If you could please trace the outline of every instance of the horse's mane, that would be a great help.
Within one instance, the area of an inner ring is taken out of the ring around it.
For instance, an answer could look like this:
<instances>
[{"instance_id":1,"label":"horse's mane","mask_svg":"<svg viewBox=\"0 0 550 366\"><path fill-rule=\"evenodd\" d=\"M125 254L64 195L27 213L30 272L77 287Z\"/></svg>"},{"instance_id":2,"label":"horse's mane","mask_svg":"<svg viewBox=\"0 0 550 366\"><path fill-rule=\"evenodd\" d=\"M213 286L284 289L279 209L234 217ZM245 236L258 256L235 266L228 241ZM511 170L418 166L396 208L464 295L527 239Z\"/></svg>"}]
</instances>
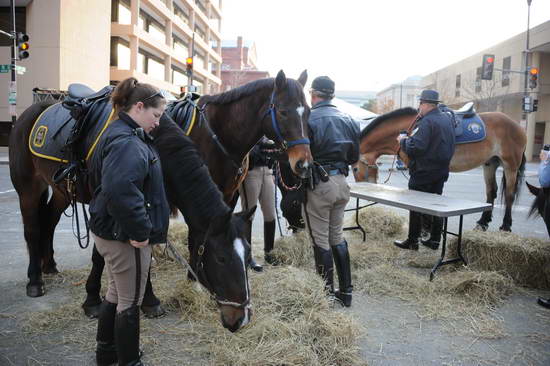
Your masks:
<instances>
[{"instance_id":1,"label":"horse's mane","mask_svg":"<svg viewBox=\"0 0 550 366\"><path fill-rule=\"evenodd\" d=\"M384 122L390 119L398 118L404 116L415 116L418 112L414 108L408 107L404 107L406 108L401 108L381 115L372 120L369 125L364 128L361 133L361 137L362 139Z\"/></svg>"},{"instance_id":2,"label":"horse's mane","mask_svg":"<svg viewBox=\"0 0 550 366\"><path fill-rule=\"evenodd\" d=\"M253 95L260 90L267 88L273 89L274 85L274 78L266 78L253 81L241 86L219 94L213 95L205 95L200 98L200 103L219 104L226 104L234 102L246 97ZM286 78L290 98L294 98L303 87L295 80Z\"/></svg>"}]
</instances>

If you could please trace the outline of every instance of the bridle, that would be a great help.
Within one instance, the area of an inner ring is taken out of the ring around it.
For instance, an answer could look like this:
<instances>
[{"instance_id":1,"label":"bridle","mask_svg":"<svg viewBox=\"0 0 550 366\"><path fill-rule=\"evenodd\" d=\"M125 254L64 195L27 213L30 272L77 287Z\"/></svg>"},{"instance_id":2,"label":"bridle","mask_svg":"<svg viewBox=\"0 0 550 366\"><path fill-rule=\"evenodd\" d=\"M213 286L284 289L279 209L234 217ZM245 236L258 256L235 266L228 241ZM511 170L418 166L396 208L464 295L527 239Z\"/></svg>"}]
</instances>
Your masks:
<instances>
[{"instance_id":1,"label":"bridle","mask_svg":"<svg viewBox=\"0 0 550 366\"><path fill-rule=\"evenodd\" d=\"M230 301L222 298L217 295L213 287L208 280L204 266L204 254L207 247L208 231L203 242L197 249L198 260L196 266L197 268L196 273L189 264L188 269L193 275L199 284L203 286L210 294L214 301L220 306L229 306L233 307L237 309L242 309L250 307L250 291L248 279L248 276L245 265L246 287L246 299L241 303Z\"/></svg>"},{"instance_id":2,"label":"bridle","mask_svg":"<svg viewBox=\"0 0 550 366\"><path fill-rule=\"evenodd\" d=\"M262 120L269 115L271 116L271 124L274 131L277 139L280 145L282 146L283 150L287 150L287 149L296 145L303 144L310 145L310 139L303 137L304 138L288 141L286 141L282 136L280 128L279 123L276 116L275 95L275 91L273 91L271 95L270 102L268 109L262 118Z\"/></svg>"}]
</instances>

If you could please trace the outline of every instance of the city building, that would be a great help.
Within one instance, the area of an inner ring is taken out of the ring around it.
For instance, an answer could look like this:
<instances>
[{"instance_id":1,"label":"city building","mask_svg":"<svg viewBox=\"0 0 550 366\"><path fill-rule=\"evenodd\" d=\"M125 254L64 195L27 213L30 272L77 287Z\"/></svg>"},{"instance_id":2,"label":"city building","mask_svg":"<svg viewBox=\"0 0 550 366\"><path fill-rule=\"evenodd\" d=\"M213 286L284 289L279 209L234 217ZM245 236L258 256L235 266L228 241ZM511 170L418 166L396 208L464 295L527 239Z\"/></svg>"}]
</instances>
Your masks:
<instances>
[{"instance_id":1,"label":"city building","mask_svg":"<svg viewBox=\"0 0 550 366\"><path fill-rule=\"evenodd\" d=\"M269 72L258 70L257 61L257 56L255 43L251 41L243 41L243 37L239 36L236 41L226 40L222 41L222 65L221 70L222 88L223 92L255 80L269 77Z\"/></svg>"},{"instance_id":2,"label":"city building","mask_svg":"<svg viewBox=\"0 0 550 366\"><path fill-rule=\"evenodd\" d=\"M98 89L131 76L176 94L188 83L185 60L194 51L193 83L202 94L220 92L221 80L221 44L222 0L15 0L18 30L27 33L30 38L29 57L17 63L26 68L26 73L17 77L17 113L19 114L33 102L33 87L65 91L70 83L79 82ZM10 81L10 73L0 74L0 99L0 143L5 144L10 118L7 100ZM11 26L9 0L0 0L0 29L10 32ZM10 39L2 35L0 39L0 57L6 65L10 63Z\"/></svg>"},{"instance_id":3,"label":"city building","mask_svg":"<svg viewBox=\"0 0 550 366\"><path fill-rule=\"evenodd\" d=\"M393 84L377 93L376 95L377 105L377 113L385 113L398 108L411 107L417 108L418 104L418 98L422 90L420 86L422 78L421 76L412 76L399 83Z\"/></svg>"},{"instance_id":4,"label":"city building","mask_svg":"<svg viewBox=\"0 0 550 366\"><path fill-rule=\"evenodd\" d=\"M530 29L529 38L530 57L527 66L525 59L527 31L428 75L423 78L421 84L423 88L432 88L438 90L444 103L457 109L467 102L473 101L478 111L501 111L520 123L526 128L527 136L526 156L528 161L538 157L540 149L544 143L550 143L550 20ZM525 74L526 66L538 68L539 74L536 89L527 88L528 92L531 97L538 100L538 111L527 114L525 119L522 109L522 101L525 91ZM492 80L481 80L483 55L495 55L493 76Z\"/></svg>"}]
</instances>

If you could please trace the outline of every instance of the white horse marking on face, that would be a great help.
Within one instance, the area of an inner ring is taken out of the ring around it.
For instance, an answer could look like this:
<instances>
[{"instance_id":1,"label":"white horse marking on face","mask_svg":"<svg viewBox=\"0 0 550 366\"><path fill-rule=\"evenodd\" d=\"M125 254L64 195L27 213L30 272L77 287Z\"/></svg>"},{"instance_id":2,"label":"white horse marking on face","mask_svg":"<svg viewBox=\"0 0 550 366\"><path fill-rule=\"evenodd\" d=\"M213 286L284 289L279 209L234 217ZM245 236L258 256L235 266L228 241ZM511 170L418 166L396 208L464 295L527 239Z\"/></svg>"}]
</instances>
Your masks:
<instances>
[{"instance_id":1,"label":"white horse marking on face","mask_svg":"<svg viewBox=\"0 0 550 366\"><path fill-rule=\"evenodd\" d=\"M234 247L237 254L241 260L242 262L243 270L245 274L245 281L248 282L248 279L246 275L246 270L245 253L245 249L242 241L239 237L234 240ZM249 296L248 289L249 288L248 283L245 284L246 292L246 298L250 297Z\"/></svg>"},{"instance_id":2,"label":"white horse marking on face","mask_svg":"<svg viewBox=\"0 0 550 366\"><path fill-rule=\"evenodd\" d=\"M301 119L304 112L305 108L304 107L300 105L296 110L298 114L300 117Z\"/></svg>"}]
</instances>

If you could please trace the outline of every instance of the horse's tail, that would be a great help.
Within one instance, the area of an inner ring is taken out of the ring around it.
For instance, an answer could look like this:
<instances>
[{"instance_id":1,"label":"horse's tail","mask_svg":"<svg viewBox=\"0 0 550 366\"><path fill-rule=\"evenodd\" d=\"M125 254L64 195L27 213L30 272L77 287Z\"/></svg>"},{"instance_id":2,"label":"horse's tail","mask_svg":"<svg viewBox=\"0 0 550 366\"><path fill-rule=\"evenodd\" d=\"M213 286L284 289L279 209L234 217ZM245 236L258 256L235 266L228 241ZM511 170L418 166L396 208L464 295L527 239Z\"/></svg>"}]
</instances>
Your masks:
<instances>
[{"instance_id":1,"label":"horse's tail","mask_svg":"<svg viewBox=\"0 0 550 366\"><path fill-rule=\"evenodd\" d=\"M521 162L516 174L516 179L513 193L514 203L515 203L520 193L522 184L524 179L524 175L526 164L526 158L525 153L523 153ZM501 186L501 200L505 199L506 185L506 176L503 172Z\"/></svg>"}]
</instances>

